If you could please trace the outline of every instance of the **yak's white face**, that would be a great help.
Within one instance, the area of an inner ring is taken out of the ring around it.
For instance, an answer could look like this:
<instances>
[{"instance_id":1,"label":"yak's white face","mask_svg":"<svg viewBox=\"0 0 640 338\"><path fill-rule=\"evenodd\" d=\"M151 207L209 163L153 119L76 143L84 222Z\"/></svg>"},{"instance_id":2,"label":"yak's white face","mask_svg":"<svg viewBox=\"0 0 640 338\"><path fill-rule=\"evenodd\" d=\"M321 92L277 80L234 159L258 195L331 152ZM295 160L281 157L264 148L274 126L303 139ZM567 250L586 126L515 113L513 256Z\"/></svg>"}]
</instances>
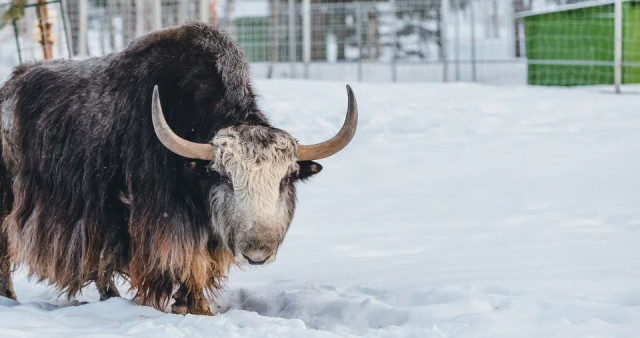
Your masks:
<instances>
[{"instance_id":1,"label":"yak's white face","mask_svg":"<svg viewBox=\"0 0 640 338\"><path fill-rule=\"evenodd\" d=\"M214 185L209 194L213 226L219 233L225 246L232 251L237 261L253 264L269 263L275 260L277 251L289 227L294 213L296 196L293 183L299 177L300 166L296 159L296 141L286 132L271 127L242 125L223 129L218 132L212 141L215 151L210 169L215 171L220 177L220 184ZM319 165L315 164L314 172L319 171Z\"/></svg>"},{"instance_id":2,"label":"yak's white face","mask_svg":"<svg viewBox=\"0 0 640 338\"><path fill-rule=\"evenodd\" d=\"M172 152L185 158L210 161L208 170L216 174L206 180L212 225L220 236L223 243L233 254L237 261L253 264L262 264L274 261L278 248L288 229L294 213L296 198L294 184L296 180L303 180L320 171L322 167L311 160L326 158L340 151L350 142L355 133L358 119L357 106L352 90L347 86L349 100L346 119L340 131L330 139L314 145L299 145L289 133L272 127L253 125L237 125L219 130L209 144L191 142L180 137L173 132L165 120L159 95L159 89L155 85L152 98L152 122L156 135L162 144Z\"/></svg>"}]
</instances>

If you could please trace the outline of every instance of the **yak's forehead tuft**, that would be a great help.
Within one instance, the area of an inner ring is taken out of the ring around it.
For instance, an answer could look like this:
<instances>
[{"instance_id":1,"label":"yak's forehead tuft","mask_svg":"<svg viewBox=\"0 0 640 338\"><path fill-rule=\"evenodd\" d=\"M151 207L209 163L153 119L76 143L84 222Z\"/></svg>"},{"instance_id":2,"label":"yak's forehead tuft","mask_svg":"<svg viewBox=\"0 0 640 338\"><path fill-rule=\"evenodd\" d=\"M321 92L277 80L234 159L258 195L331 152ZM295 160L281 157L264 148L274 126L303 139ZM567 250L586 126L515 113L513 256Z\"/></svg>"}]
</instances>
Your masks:
<instances>
[{"instance_id":1,"label":"yak's forehead tuft","mask_svg":"<svg viewBox=\"0 0 640 338\"><path fill-rule=\"evenodd\" d=\"M215 151L214 166L221 169L230 165L234 166L242 163L246 166L252 166L261 167L266 165L279 167L283 166L287 166L295 162L296 142L294 138L289 134L282 130L270 127L240 125L222 129L216 135L212 141Z\"/></svg>"}]
</instances>

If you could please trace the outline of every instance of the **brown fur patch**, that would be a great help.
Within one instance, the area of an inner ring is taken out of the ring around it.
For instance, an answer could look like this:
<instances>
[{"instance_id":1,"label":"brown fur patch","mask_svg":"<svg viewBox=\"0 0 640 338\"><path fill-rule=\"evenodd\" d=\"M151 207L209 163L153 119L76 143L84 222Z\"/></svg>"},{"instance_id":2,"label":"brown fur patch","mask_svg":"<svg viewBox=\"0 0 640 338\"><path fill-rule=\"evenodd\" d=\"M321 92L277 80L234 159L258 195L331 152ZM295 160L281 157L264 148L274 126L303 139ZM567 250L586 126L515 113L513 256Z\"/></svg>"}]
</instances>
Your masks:
<instances>
[{"instance_id":1,"label":"brown fur patch","mask_svg":"<svg viewBox=\"0 0 640 338\"><path fill-rule=\"evenodd\" d=\"M150 220L146 219L131 225L131 249L132 255L128 270L132 290L137 289L136 297L141 303L163 309L169 304L175 285L185 285L189 293L197 294L207 290L216 290L220 288L234 259L233 255L226 249L222 248L217 242L209 239L210 233L204 231L180 230L178 226L188 226L188 222L171 222L170 226L164 222L170 222L171 217L167 215L156 222L154 228L148 224L140 226ZM156 229L150 237L147 231L151 228Z\"/></svg>"},{"instance_id":2,"label":"brown fur patch","mask_svg":"<svg viewBox=\"0 0 640 338\"><path fill-rule=\"evenodd\" d=\"M230 268L235 262L235 258L233 254L227 249L222 246L217 246L211 253L213 263L210 268L209 279L206 289L211 291L215 291L222 288L222 283L227 276Z\"/></svg>"}]
</instances>

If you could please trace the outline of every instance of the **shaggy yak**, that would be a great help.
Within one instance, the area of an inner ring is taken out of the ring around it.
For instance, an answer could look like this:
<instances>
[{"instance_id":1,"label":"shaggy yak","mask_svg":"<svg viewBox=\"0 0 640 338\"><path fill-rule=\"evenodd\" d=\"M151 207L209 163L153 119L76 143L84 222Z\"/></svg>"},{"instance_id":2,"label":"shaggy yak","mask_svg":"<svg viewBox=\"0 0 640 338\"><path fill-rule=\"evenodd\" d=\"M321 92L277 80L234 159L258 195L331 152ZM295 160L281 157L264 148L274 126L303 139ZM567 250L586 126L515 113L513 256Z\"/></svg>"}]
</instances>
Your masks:
<instances>
[{"instance_id":1,"label":"shaggy yak","mask_svg":"<svg viewBox=\"0 0 640 338\"><path fill-rule=\"evenodd\" d=\"M258 106L248 75L248 65L239 47L224 33L208 25L191 23L178 27L157 31L133 41L123 52L81 61L55 61L18 66L0 91L2 157L0 188L3 223L0 238L0 295L15 298L10 279L11 266L26 265L30 274L48 281L72 297L84 286L95 281L102 300L119 295L112 278L117 274L126 277L140 302L163 310L174 297L173 313L211 314L204 292L219 289L231 264L261 264L273 262L293 217L296 198L295 183L319 172L322 166L312 161L336 154L350 142L357 126L357 106L349 87L347 120L336 136L316 145L300 145L288 132L272 127Z\"/></svg>"}]
</instances>

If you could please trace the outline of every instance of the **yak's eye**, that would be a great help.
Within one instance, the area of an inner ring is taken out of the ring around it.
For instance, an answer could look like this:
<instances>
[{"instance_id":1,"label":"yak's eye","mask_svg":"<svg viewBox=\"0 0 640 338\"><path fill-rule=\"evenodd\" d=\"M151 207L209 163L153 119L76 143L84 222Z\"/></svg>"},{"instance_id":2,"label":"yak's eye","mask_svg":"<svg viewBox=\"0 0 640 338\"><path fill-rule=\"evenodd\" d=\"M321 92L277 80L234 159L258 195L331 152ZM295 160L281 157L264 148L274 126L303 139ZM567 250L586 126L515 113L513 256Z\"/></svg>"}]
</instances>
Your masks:
<instances>
[{"instance_id":1,"label":"yak's eye","mask_svg":"<svg viewBox=\"0 0 640 338\"><path fill-rule=\"evenodd\" d=\"M198 163L194 161L190 161L186 163L185 164L186 168L190 171L195 171L198 167Z\"/></svg>"},{"instance_id":2,"label":"yak's eye","mask_svg":"<svg viewBox=\"0 0 640 338\"><path fill-rule=\"evenodd\" d=\"M285 177L281 180L281 185L284 186L289 185L291 182L291 180L289 176Z\"/></svg>"}]
</instances>

